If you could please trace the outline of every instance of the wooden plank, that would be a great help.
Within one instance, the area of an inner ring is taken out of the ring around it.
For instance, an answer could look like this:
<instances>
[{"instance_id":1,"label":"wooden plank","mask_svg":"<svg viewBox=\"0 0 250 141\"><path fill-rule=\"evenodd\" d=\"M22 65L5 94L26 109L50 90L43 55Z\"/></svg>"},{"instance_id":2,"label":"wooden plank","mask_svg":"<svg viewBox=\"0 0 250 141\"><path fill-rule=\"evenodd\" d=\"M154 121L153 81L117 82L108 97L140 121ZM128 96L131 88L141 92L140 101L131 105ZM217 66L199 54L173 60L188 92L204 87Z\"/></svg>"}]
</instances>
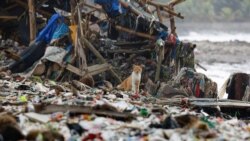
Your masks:
<instances>
[{"instance_id":1,"label":"wooden plank","mask_svg":"<svg viewBox=\"0 0 250 141\"><path fill-rule=\"evenodd\" d=\"M110 69L112 67L108 64L103 64L101 65L95 65L88 67L88 71L87 69L88 73L88 74L92 75L96 75L106 71Z\"/></svg>"},{"instance_id":2,"label":"wooden plank","mask_svg":"<svg viewBox=\"0 0 250 141\"><path fill-rule=\"evenodd\" d=\"M95 48L86 38L82 36L81 41L83 41L83 42L95 55L100 61L102 63L107 63L103 56L98 52ZM110 70L111 73L118 82L119 83L121 83L121 79L120 78L111 67Z\"/></svg>"},{"instance_id":3,"label":"wooden plank","mask_svg":"<svg viewBox=\"0 0 250 141\"><path fill-rule=\"evenodd\" d=\"M163 22L163 17L162 19L160 7L156 7L158 18L161 23Z\"/></svg>"},{"instance_id":4,"label":"wooden plank","mask_svg":"<svg viewBox=\"0 0 250 141\"><path fill-rule=\"evenodd\" d=\"M25 113L24 115L30 119L37 122L44 123L44 124L50 121L50 117L52 117L50 115L40 114L31 112L29 113Z\"/></svg>"},{"instance_id":5,"label":"wooden plank","mask_svg":"<svg viewBox=\"0 0 250 141\"><path fill-rule=\"evenodd\" d=\"M11 20L11 19L15 20L19 18L16 16L0 16L0 19L7 19Z\"/></svg>"},{"instance_id":6,"label":"wooden plank","mask_svg":"<svg viewBox=\"0 0 250 141\"><path fill-rule=\"evenodd\" d=\"M83 70L79 70L81 69L75 67L70 64L67 64L65 68L71 72L72 72L80 76L84 76L86 73L87 72Z\"/></svg>"},{"instance_id":7,"label":"wooden plank","mask_svg":"<svg viewBox=\"0 0 250 141\"><path fill-rule=\"evenodd\" d=\"M30 31L30 42L33 41L36 37L36 15L34 3L34 0L28 0L29 12L29 17Z\"/></svg>"},{"instance_id":8,"label":"wooden plank","mask_svg":"<svg viewBox=\"0 0 250 141\"><path fill-rule=\"evenodd\" d=\"M110 49L105 50L109 53L121 53L136 54L142 54L143 53L152 51L152 49L148 49L138 50L132 49L134 50L128 49L116 49L114 50Z\"/></svg>"},{"instance_id":9,"label":"wooden plank","mask_svg":"<svg viewBox=\"0 0 250 141\"><path fill-rule=\"evenodd\" d=\"M230 108L228 107L235 108L250 108L250 103L233 102L226 102L228 101L222 102L210 102L196 101L192 101L194 102L190 102L191 107L192 106L205 107L215 107L217 106L222 107L226 107Z\"/></svg>"},{"instance_id":10,"label":"wooden plank","mask_svg":"<svg viewBox=\"0 0 250 141\"><path fill-rule=\"evenodd\" d=\"M119 25L115 26L116 29L120 31L126 32L130 34L136 35L140 37L146 38L151 40L155 40L157 38L155 37L145 33L137 32L133 30L126 28L125 28L121 26L117 26Z\"/></svg>"},{"instance_id":11,"label":"wooden plank","mask_svg":"<svg viewBox=\"0 0 250 141\"><path fill-rule=\"evenodd\" d=\"M103 108L98 108L85 106L71 105L44 105L40 104L42 105L35 105L35 109L36 113L47 114L49 114L57 112L69 112L78 113L91 114L95 114L100 116L111 117L117 119L129 120L135 118L135 115L128 113L124 113L111 110L106 110Z\"/></svg>"},{"instance_id":12,"label":"wooden plank","mask_svg":"<svg viewBox=\"0 0 250 141\"><path fill-rule=\"evenodd\" d=\"M85 76L87 74L92 75L96 75L105 71L109 70L111 67L110 65L105 63L105 64L98 65L94 65L89 67L84 70L80 70L80 69L75 67L70 64L67 64L65 68L70 71L80 76Z\"/></svg>"}]
</instances>

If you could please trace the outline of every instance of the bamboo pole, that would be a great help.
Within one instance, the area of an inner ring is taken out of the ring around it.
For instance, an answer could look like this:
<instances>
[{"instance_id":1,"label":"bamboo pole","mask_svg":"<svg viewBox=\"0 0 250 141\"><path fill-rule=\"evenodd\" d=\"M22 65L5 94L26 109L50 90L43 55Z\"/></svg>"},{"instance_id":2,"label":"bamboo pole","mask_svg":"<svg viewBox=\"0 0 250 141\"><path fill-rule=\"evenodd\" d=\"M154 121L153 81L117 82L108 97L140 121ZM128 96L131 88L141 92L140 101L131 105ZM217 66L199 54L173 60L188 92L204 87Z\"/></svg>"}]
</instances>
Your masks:
<instances>
[{"instance_id":1,"label":"bamboo pole","mask_svg":"<svg viewBox=\"0 0 250 141\"><path fill-rule=\"evenodd\" d=\"M163 21L160 9L160 7L156 7L158 17L160 22L162 23Z\"/></svg>"},{"instance_id":2,"label":"bamboo pole","mask_svg":"<svg viewBox=\"0 0 250 141\"><path fill-rule=\"evenodd\" d=\"M36 35L36 14L35 16L36 12L35 11L34 0L28 0L29 13L29 17L30 31L30 41L33 41L35 39Z\"/></svg>"},{"instance_id":3,"label":"bamboo pole","mask_svg":"<svg viewBox=\"0 0 250 141\"><path fill-rule=\"evenodd\" d=\"M184 17L179 13L177 13L170 8L169 5L159 4L161 3L156 3L152 1L148 1L148 4L155 6L156 8L159 7L160 8L161 6L163 10L171 15L175 16L179 18L184 19Z\"/></svg>"},{"instance_id":4,"label":"bamboo pole","mask_svg":"<svg viewBox=\"0 0 250 141\"><path fill-rule=\"evenodd\" d=\"M82 24L81 21L81 17L80 6L78 3L77 7L78 19L78 24L80 27L80 35L81 33L80 37L82 37L84 35L83 30Z\"/></svg>"},{"instance_id":5,"label":"bamboo pole","mask_svg":"<svg viewBox=\"0 0 250 141\"><path fill-rule=\"evenodd\" d=\"M76 24L78 20L77 21L77 16L75 14L75 8L77 4L76 4L75 0L70 0L71 12L71 24L74 25Z\"/></svg>"},{"instance_id":6,"label":"bamboo pole","mask_svg":"<svg viewBox=\"0 0 250 141\"><path fill-rule=\"evenodd\" d=\"M185 1L186 0L172 0L169 4L169 5L174 6L181 3Z\"/></svg>"}]
</instances>

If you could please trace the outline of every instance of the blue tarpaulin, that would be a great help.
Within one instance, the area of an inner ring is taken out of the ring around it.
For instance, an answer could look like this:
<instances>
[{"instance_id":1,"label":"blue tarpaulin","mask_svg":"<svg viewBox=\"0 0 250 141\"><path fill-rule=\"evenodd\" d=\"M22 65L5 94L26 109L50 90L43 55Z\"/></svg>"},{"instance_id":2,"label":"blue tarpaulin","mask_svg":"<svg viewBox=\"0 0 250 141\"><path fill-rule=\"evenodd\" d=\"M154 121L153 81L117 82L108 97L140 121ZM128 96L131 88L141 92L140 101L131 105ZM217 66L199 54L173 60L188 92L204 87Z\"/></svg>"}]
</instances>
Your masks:
<instances>
[{"instance_id":1,"label":"blue tarpaulin","mask_svg":"<svg viewBox=\"0 0 250 141\"><path fill-rule=\"evenodd\" d=\"M103 8L108 15L108 16L112 18L115 17L124 12L124 8L123 10L120 5L118 0L94 0L95 3L102 5Z\"/></svg>"},{"instance_id":2,"label":"blue tarpaulin","mask_svg":"<svg viewBox=\"0 0 250 141\"><path fill-rule=\"evenodd\" d=\"M40 41L45 41L46 43L50 43L50 42L52 39L52 37L54 33L58 26L57 20L58 21L59 19L63 19L63 17L58 14L54 14L50 19L46 27L40 32L35 41L37 42Z\"/></svg>"},{"instance_id":3,"label":"blue tarpaulin","mask_svg":"<svg viewBox=\"0 0 250 141\"><path fill-rule=\"evenodd\" d=\"M52 36L52 41L51 42L53 42L55 40L57 40L61 38L66 35L68 35L69 31L69 28L67 24L66 26L66 24L62 22L63 23L59 23L57 26L57 27L54 32Z\"/></svg>"}]
</instances>

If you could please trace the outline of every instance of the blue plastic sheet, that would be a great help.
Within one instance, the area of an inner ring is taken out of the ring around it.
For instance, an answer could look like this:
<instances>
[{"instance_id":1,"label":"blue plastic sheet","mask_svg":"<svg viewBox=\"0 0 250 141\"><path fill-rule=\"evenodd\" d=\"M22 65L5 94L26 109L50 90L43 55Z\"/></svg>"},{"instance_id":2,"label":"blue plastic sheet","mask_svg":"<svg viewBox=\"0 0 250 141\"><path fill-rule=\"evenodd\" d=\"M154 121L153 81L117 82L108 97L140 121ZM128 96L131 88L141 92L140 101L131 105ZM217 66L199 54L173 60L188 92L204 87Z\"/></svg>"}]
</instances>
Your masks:
<instances>
[{"instance_id":1,"label":"blue plastic sheet","mask_svg":"<svg viewBox=\"0 0 250 141\"><path fill-rule=\"evenodd\" d=\"M61 38L69 33L69 29L68 25L65 24L65 23L61 23L57 25L57 27L54 32L52 36L52 40L56 40Z\"/></svg>"},{"instance_id":2,"label":"blue plastic sheet","mask_svg":"<svg viewBox=\"0 0 250 141\"><path fill-rule=\"evenodd\" d=\"M37 42L40 41L45 41L46 43L50 43L50 42L52 39L52 37L54 33L58 26L58 23L57 23L59 19L63 19L63 17L58 14L54 14L50 19L47 25L39 34L35 41Z\"/></svg>"},{"instance_id":3,"label":"blue plastic sheet","mask_svg":"<svg viewBox=\"0 0 250 141\"><path fill-rule=\"evenodd\" d=\"M123 10L120 5L118 0L94 0L95 3L102 5L103 8L108 15L108 16L112 18L115 17L124 12L124 8Z\"/></svg>"}]
</instances>

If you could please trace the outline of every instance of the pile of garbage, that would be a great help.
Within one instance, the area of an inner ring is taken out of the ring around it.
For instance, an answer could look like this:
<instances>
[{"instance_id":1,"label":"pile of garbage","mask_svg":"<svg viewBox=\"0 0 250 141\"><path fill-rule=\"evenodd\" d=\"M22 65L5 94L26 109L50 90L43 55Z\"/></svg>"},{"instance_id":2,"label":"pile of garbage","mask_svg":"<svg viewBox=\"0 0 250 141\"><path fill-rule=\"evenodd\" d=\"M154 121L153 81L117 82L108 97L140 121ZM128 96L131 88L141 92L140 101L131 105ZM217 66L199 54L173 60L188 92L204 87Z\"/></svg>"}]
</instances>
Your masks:
<instances>
[{"instance_id":1,"label":"pile of garbage","mask_svg":"<svg viewBox=\"0 0 250 141\"><path fill-rule=\"evenodd\" d=\"M42 81L34 77L23 82L19 82L12 79L8 80L0 79L1 95L1 117L0 115L1 128L0 133L5 140L19 140L23 139L32 140L200 140L210 139L213 140L250 140L250 125L247 121L239 120L235 117L223 113L219 116L214 115L215 111L209 114L203 109L192 106L192 100L187 98L160 99L147 95L142 95L136 99L133 98L133 93L115 90L112 90L112 85L106 81L100 88L92 88L78 81L58 83L50 80ZM15 133L11 136L6 132L13 132Z\"/></svg>"},{"instance_id":2,"label":"pile of garbage","mask_svg":"<svg viewBox=\"0 0 250 141\"><path fill-rule=\"evenodd\" d=\"M76 2L71 3L71 13L57 9L58 13L52 15L45 26L39 33L35 40L30 43L29 47L23 47L11 39L1 37L0 54L0 140L81 140L85 141L92 140L193 140L250 140L250 133L249 114L249 103L225 101L211 98L217 98L217 84L204 75L195 71L194 50L197 45L179 40L175 30L174 17L183 18L182 14L174 12L174 6L184 1L175 0L165 4L161 2L130 0L132 1L104 0ZM141 79L139 96L135 97L134 92L118 90L116 86L130 75L134 64L141 65L143 69ZM169 18L171 30L164 24L163 17Z\"/></svg>"}]
</instances>

